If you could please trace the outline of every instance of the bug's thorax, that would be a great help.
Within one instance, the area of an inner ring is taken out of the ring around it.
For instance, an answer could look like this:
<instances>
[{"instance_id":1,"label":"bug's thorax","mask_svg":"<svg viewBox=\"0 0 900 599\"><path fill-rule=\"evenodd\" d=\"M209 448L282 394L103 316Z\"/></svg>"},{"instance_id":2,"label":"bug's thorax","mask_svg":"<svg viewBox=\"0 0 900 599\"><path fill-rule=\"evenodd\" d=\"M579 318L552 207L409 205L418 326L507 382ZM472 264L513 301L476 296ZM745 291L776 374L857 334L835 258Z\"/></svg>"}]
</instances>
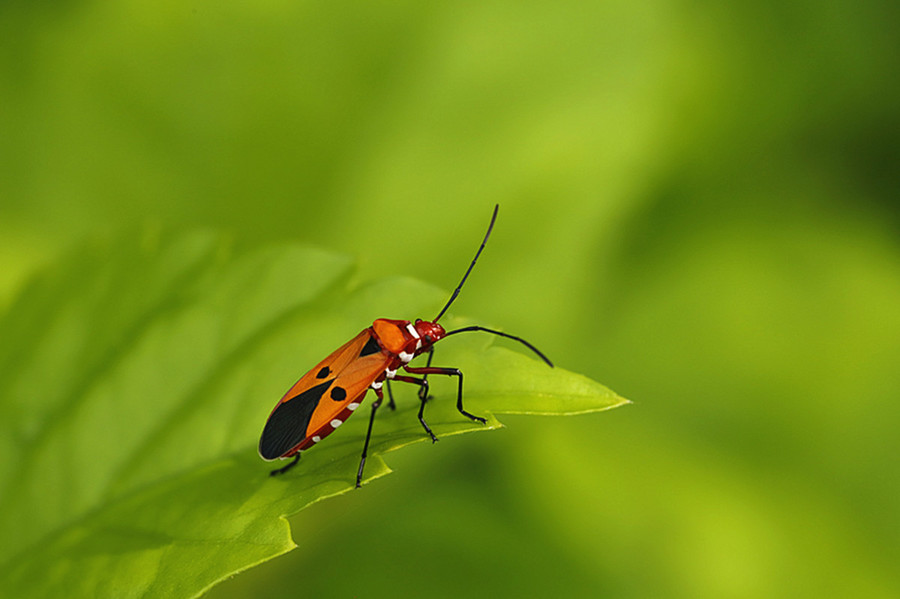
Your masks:
<instances>
[{"instance_id":1,"label":"bug's thorax","mask_svg":"<svg viewBox=\"0 0 900 599\"><path fill-rule=\"evenodd\" d=\"M408 363L414 357L426 351L437 341L447 334L440 324L419 319L414 322L403 320L379 319L372 324L372 330L382 348L394 356L402 363Z\"/></svg>"}]
</instances>

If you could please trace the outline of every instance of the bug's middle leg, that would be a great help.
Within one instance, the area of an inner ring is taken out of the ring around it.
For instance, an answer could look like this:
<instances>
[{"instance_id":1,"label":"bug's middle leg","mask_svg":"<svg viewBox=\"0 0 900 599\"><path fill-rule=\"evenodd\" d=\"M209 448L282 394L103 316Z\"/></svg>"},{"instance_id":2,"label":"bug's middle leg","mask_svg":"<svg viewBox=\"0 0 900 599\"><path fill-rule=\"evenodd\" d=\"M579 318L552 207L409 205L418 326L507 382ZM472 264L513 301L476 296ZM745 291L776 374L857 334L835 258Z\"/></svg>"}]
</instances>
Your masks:
<instances>
[{"instance_id":1,"label":"bug's middle leg","mask_svg":"<svg viewBox=\"0 0 900 599\"><path fill-rule=\"evenodd\" d=\"M376 412L382 403L384 398L381 388L373 388L378 398L373 403L366 436L357 475L356 484L356 488L360 487L369 444Z\"/></svg>"},{"instance_id":2,"label":"bug's middle leg","mask_svg":"<svg viewBox=\"0 0 900 599\"><path fill-rule=\"evenodd\" d=\"M429 385L427 379L401 375L395 375L392 380L397 381L415 384L420 386L419 394L420 402L420 406L418 414L418 419L425 430L431 438L433 443L439 440L423 418L425 403L428 397L428 391Z\"/></svg>"}]
</instances>

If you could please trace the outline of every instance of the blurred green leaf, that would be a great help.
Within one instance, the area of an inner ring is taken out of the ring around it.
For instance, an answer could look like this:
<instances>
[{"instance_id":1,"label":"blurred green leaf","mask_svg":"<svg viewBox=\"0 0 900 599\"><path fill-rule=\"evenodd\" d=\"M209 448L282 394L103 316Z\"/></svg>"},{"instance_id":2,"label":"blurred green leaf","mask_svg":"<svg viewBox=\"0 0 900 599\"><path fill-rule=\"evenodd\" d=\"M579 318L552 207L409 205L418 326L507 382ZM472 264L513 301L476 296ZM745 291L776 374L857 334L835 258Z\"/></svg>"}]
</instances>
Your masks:
<instances>
[{"instance_id":1,"label":"blurred green leaf","mask_svg":"<svg viewBox=\"0 0 900 599\"><path fill-rule=\"evenodd\" d=\"M193 597L232 574L294 548L285 515L352 488L367 418L351 419L340 433L308 454L291 474L273 480L254 450L261 426L277 398L305 369L377 316L408 317L433 314L447 294L411 279L392 279L348 290L351 262L343 256L292 246L258 249L234 248L217 235L147 232L78 251L30 285L0 322L0 447L5 457L0 470L0 596ZM487 427L461 418L455 409L453 381L435 381L426 417L439 436L500 427L491 412L561 414L604 410L626 402L601 385L504 347L492 347L489 336L471 335L448 339L438 348L436 362L457 365L466 373L466 408L489 417ZM380 413L366 474L369 481L390 471L377 454L426 439L416 418L413 390L398 392L398 410Z\"/></svg>"}]
</instances>

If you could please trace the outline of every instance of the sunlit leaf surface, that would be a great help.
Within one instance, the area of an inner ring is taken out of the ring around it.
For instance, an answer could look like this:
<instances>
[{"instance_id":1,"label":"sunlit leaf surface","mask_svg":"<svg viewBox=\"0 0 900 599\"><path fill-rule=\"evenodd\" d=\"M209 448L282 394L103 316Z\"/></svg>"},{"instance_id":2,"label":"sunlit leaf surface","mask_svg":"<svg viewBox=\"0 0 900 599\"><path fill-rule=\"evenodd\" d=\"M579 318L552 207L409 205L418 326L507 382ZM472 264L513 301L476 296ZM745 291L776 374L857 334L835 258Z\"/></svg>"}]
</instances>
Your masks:
<instances>
[{"instance_id":1,"label":"sunlit leaf surface","mask_svg":"<svg viewBox=\"0 0 900 599\"><path fill-rule=\"evenodd\" d=\"M304 456L299 466L283 477L271 478L255 450L264 419L282 393L313 364L379 316L401 318L428 317L443 302L446 293L410 279L393 279L357 287L347 285L352 264L346 257L292 246L237 250L215 235L145 233L78 251L34 281L0 322L0 441L4 458L0 465L0 597L192 597L238 571L290 550L295 545L284 516L353 487L367 418L359 416ZM486 425L469 421L455 412L455 382L435 381L426 415L437 436L500 427L492 413L570 414L608 409L625 401L601 385L560 368L551 368L514 348L493 346L484 335L455 335L438 346L435 361L463 369L468 410L489 417ZM398 390L398 409L380 412L365 475L369 481L390 471L378 455L424 438L410 389Z\"/></svg>"}]
</instances>

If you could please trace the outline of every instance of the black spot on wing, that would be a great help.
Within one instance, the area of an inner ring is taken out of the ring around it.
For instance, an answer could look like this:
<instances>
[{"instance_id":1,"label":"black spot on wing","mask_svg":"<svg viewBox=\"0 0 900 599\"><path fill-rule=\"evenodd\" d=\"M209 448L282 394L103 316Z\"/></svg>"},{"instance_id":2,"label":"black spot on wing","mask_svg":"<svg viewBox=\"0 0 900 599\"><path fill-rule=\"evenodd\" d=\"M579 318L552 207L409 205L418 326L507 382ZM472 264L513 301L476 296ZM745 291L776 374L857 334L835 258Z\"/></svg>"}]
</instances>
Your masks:
<instances>
[{"instance_id":1,"label":"black spot on wing","mask_svg":"<svg viewBox=\"0 0 900 599\"><path fill-rule=\"evenodd\" d=\"M345 389L336 385L331 391L330 395L332 400L339 402L345 400L347 395Z\"/></svg>"},{"instance_id":2,"label":"black spot on wing","mask_svg":"<svg viewBox=\"0 0 900 599\"><path fill-rule=\"evenodd\" d=\"M381 347L373 335L371 335L368 341L361 351L359 357L362 357L380 352L381 351Z\"/></svg>"},{"instance_id":3,"label":"black spot on wing","mask_svg":"<svg viewBox=\"0 0 900 599\"><path fill-rule=\"evenodd\" d=\"M329 367L325 366L316 374L316 378L321 379L323 379L327 377L331 372Z\"/></svg>"},{"instance_id":4,"label":"black spot on wing","mask_svg":"<svg viewBox=\"0 0 900 599\"><path fill-rule=\"evenodd\" d=\"M279 404L267 421L260 439L259 448L260 455L265 459L271 460L282 456L306 438L306 431L312 415L324 393L331 385L335 379L331 379L308 389L294 397Z\"/></svg>"}]
</instances>

